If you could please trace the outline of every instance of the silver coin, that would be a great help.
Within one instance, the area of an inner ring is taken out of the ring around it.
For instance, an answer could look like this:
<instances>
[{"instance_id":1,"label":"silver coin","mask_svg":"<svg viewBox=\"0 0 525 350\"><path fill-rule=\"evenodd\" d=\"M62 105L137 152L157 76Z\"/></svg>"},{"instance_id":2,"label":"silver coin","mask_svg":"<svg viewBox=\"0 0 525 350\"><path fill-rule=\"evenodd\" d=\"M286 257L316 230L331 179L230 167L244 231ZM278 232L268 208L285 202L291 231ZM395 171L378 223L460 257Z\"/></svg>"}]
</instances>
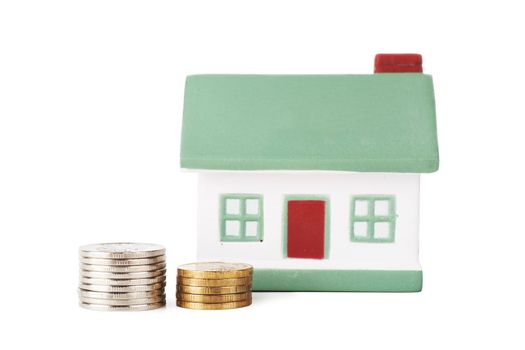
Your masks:
<instances>
[{"instance_id":1,"label":"silver coin","mask_svg":"<svg viewBox=\"0 0 525 350\"><path fill-rule=\"evenodd\" d=\"M162 270L166 268L166 263L161 263L153 264L149 265L127 266L114 266L98 265L80 264L80 268L83 270L90 271L102 272L121 273L145 272L150 271Z\"/></svg>"},{"instance_id":2,"label":"silver coin","mask_svg":"<svg viewBox=\"0 0 525 350\"><path fill-rule=\"evenodd\" d=\"M91 291L104 292L125 293L134 292L139 292L150 291L158 289L165 288L166 285L165 281L161 283L152 284L148 285L126 286L115 286L101 285L83 284L79 284L79 288L83 290Z\"/></svg>"},{"instance_id":3,"label":"silver coin","mask_svg":"<svg viewBox=\"0 0 525 350\"><path fill-rule=\"evenodd\" d=\"M165 294L165 288L157 289L156 290L141 292L115 293L113 292L102 292L88 291L79 289L78 291L79 297L91 298L98 299L114 299L121 300L130 299L147 298L159 296Z\"/></svg>"},{"instance_id":4,"label":"silver coin","mask_svg":"<svg viewBox=\"0 0 525 350\"><path fill-rule=\"evenodd\" d=\"M80 297L80 302L90 304L103 305L120 306L135 305L152 304L156 303L165 302L165 295L160 295L162 296L157 296L148 298L132 299L98 299L92 298Z\"/></svg>"},{"instance_id":5,"label":"silver coin","mask_svg":"<svg viewBox=\"0 0 525 350\"><path fill-rule=\"evenodd\" d=\"M148 258L163 255L165 254L165 248L161 245L145 243L139 243L120 242L116 243L103 243L80 246L79 251L80 256L85 257L108 259L123 259L144 258Z\"/></svg>"},{"instance_id":6,"label":"silver coin","mask_svg":"<svg viewBox=\"0 0 525 350\"><path fill-rule=\"evenodd\" d=\"M140 272L117 273L80 270L80 276L83 277L93 278L116 279L137 279L152 278L164 275L166 274L166 269L162 269L164 270L159 270Z\"/></svg>"},{"instance_id":7,"label":"silver coin","mask_svg":"<svg viewBox=\"0 0 525 350\"><path fill-rule=\"evenodd\" d=\"M146 279L131 279L127 280L123 279L108 279L80 277L80 283L83 284L97 285L118 286L126 286L145 285L149 285L157 283L161 283L166 281L166 276L157 276L157 277Z\"/></svg>"},{"instance_id":8,"label":"silver coin","mask_svg":"<svg viewBox=\"0 0 525 350\"><path fill-rule=\"evenodd\" d=\"M121 266L127 266L148 265L155 264L165 262L167 256L163 255L150 258L130 259L108 259L92 258L80 257L80 262L85 264L94 265L98 265Z\"/></svg>"},{"instance_id":9,"label":"silver coin","mask_svg":"<svg viewBox=\"0 0 525 350\"><path fill-rule=\"evenodd\" d=\"M87 309L99 311L144 311L156 309L163 307L167 304L163 302L149 304L135 305L119 306L92 304L84 303L80 302L80 306Z\"/></svg>"}]
</instances>

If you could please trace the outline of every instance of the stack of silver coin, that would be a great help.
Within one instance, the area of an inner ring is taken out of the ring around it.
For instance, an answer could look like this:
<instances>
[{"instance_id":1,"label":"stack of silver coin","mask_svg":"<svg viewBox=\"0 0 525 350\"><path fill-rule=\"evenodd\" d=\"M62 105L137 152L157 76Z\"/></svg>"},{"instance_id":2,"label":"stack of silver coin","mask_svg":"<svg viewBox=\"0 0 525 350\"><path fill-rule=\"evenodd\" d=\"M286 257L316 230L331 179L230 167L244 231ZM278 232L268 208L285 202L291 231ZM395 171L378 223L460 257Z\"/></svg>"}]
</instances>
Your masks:
<instances>
[{"instance_id":1,"label":"stack of silver coin","mask_svg":"<svg viewBox=\"0 0 525 350\"><path fill-rule=\"evenodd\" d=\"M114 311L118 310L135 311L140 311L156 309L165 306L166 264L165 248L161 245L142 243L104 243L83 246L79 247L80 263L79 298L80 306L88 309Z\"/></svg>"}]
</instances>

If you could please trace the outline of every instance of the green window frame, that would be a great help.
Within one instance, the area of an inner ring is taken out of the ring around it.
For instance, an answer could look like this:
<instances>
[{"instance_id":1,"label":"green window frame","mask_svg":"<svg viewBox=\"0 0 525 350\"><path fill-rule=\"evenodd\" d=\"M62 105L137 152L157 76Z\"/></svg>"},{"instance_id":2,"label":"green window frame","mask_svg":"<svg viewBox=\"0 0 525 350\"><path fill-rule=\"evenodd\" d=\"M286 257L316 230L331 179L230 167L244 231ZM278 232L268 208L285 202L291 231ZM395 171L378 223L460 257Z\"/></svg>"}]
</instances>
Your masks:
<instances>
[{"instance_id":1,"label":"green window frame","mask_svg":"<svg viewBox=\"0 0 525 350\"><path fill-rule=\"evenodd\" d=\"M223 194L220 198L220 238L221 242L263 242L263 196L256 194Z\"/></svg>"},{"instance_id":2,"label":"green window frame","mask_svg":"<svg viewBox=\"0 0 525 350\"><path fill-rule=\"evenodd\" d=\"M351 202L351 210L350 235L351 241L357 242L376 243L392 243L395 241L396 221L396 198L392 195L360 195L358 196L353 196Z\"/></svg>"}]
</instances>

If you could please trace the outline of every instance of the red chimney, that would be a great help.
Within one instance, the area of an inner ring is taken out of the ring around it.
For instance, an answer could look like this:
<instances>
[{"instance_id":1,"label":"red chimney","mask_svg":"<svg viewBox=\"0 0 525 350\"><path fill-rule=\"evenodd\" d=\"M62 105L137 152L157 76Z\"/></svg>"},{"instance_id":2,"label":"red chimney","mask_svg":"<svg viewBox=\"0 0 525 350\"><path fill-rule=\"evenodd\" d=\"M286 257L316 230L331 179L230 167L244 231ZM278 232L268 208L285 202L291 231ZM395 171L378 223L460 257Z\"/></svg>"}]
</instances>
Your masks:
<instances>
[{"instance_id":1,"label":"red chimney","mask_svg":"<svg viewBox=\"0 0 525 350\"><path fill-rule=\"evenodd\" d=\"M375 57L375 64L374 73L422 73L422 56L418 54L377 54Z\"/></svg>"}]
</instances>

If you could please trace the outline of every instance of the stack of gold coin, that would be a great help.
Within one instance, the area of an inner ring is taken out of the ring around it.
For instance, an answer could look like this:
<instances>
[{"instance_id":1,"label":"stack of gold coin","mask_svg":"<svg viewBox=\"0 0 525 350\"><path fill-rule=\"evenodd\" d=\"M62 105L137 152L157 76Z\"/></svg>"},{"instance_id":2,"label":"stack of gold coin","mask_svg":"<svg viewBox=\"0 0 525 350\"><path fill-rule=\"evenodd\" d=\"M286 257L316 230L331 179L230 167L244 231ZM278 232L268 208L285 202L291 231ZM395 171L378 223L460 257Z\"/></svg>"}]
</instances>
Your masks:
<instances>
[{"instance_id":1,"label":"stack of gold coin","mask_svg":"<svg viewBox=\"0 0 525 350\"><path fill-rule=\"evenodd\" d=\"M178 269L177 282L177 306L190 309L211 310L218 310L239 308L251 305L252 301L251 293L253 269L251 265L239 263L205 262L181 265Z\"/></svg>"},{"instance_id":2,"label":"stack of gold coin","mask_svg":"<svg viewBox=\"0 0 525 350\"><path fill-rule=\"evenodd\" d=\"M165 306L166 265L165 248L161 245L142 243L103 243L83 246L79 248L80 264L79 296L80 306L88 309L114 311L118 310L135 311L151 310Z\"/></svg>"}]
</instances>

